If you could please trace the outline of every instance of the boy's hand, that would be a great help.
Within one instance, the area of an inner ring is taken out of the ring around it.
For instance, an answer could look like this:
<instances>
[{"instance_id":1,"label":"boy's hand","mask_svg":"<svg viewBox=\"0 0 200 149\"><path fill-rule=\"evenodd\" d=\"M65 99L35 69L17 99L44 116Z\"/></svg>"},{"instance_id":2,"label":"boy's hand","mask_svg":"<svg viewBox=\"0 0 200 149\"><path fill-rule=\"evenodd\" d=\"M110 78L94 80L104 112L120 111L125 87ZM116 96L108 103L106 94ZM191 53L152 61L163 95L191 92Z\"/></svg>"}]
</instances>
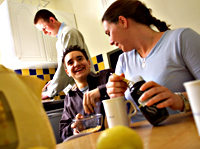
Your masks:
<instances>
[{"instance_id":1,"label":"boy's hand","mask_svg":"<svg viewBox=\"0 0 200 149\"><path fill-rule=\"evenodd\" d=\"M75 128L73 129L74 132L73 133L74 135L79 133L79 132L76 128L77 126L80 127L81 127L81 124L77 122L71 124L71 128ZM75 118L76 119L83 119L84 117L82 114L78 113ZM80 129L81 128L79 128L79 129ZM84 131L84 128L83 129Z\"/></svg>"},{"instance_id":2,"label":"boy's hand","mask_svg":"<svg viewBox=\"0 0 200 149\"><path fill-rule=\"evenodd\" d=\"M100 99L100 93L98 88L97 88L95 89L94 89L85 93L83 99L83 103L84 111L89 114L94 112L94 111L93 107L97 107L96 105L96 101L97 103Z\"/></svg>"}]
</instances>

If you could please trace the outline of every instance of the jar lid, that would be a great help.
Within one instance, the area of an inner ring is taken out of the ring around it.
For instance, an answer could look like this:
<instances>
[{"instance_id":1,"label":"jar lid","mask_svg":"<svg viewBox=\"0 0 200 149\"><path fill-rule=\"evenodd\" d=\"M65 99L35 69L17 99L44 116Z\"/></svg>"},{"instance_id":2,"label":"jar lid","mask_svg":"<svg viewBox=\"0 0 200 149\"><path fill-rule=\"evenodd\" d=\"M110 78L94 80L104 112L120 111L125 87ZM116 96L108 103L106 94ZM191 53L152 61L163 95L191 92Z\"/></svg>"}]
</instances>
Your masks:
<instances>
[{"instance_id":1,"label":"jar lid","mask_svg":"<svg viewBox=\"0 0 200 149\"><path fill-rule=\"evenodd\" d=\"M135 83L142 81L144 81L144 79L140 76L136 76L132 78L131 81Z\"/></svg>"}]
</instances>

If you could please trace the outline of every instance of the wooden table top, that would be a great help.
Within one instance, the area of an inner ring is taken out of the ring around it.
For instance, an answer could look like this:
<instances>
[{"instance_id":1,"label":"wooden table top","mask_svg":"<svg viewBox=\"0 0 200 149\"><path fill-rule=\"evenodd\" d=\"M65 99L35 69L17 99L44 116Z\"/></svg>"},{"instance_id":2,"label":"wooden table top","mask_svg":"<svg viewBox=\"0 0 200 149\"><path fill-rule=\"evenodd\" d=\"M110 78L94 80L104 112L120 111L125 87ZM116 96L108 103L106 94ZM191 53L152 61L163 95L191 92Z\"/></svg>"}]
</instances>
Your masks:
<instances>
[{"instance_id":1,"label":"wooden table top","mask_svg":"<svg viewBox=\"0 0 200 149\"><path fill-rule=\"evenodd\" d=\"M160 126L153 126L147 121L143 121L131 124L131 128L133 128L141 137L143 141L144 147L144 149L179 149L177 148L184 149L200 149L200 136L198 136L198 134L196 126L191 112L188 113L171 115L167 120L166 120L162 122ZM102 132L98 132L77 138L63 143L58 144L55 149L67 149L65 148L72 149L95 149L96 147L96 142L99 136Z\"/></svg>"}]
</instances>

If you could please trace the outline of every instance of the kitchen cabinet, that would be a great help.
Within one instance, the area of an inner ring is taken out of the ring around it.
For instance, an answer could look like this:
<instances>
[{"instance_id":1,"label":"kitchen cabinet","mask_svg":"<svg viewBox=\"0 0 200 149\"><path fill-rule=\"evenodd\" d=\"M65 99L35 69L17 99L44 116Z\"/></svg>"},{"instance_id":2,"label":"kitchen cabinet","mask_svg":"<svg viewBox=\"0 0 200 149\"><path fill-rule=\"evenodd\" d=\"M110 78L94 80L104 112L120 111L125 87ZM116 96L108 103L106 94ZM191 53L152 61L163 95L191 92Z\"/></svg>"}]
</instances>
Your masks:
<instances>
[{"instance_id":1,"label":"kitchen cabinet","mask_svg":"<svg viewBox=\"0 0 200 149\"><path fill-rule=\"evenodd\" d=\"M33 22L34 17L37 11L42 8L35 6L9 0L5 0L0 6L0 16L1 20L0 29L1 34L0 35L0 40L1 60L3 65L11 69L20 69L43 68L55 68L57 65L57 60L56 43L57 37L50 37L46 35L42 35L44 34L36 28ZM48 9L48 10L52 11L60 22L64 22L68 25L76 27L75 17L74 14Z\"/></svg>"}]
</instances>

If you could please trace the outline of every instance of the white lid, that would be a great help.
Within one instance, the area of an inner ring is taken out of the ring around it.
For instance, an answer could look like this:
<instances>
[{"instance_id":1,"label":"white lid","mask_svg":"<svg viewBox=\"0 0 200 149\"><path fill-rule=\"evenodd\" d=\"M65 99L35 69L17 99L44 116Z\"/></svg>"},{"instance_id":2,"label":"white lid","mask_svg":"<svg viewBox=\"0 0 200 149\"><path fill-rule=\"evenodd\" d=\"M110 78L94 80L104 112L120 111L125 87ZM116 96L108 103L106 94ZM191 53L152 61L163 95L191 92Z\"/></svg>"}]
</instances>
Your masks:
<instances>
[{"instance_id":1,"label":"white lid","mask_svg":"<svg viewBox=\"0 0 200 149\"><path fill-rule=\"evenodd\" d=\"M136 76L132 78L131 81L135 83L142 81L144 81L142 77L140 76Z\"/></svg>"}]
</instances>

